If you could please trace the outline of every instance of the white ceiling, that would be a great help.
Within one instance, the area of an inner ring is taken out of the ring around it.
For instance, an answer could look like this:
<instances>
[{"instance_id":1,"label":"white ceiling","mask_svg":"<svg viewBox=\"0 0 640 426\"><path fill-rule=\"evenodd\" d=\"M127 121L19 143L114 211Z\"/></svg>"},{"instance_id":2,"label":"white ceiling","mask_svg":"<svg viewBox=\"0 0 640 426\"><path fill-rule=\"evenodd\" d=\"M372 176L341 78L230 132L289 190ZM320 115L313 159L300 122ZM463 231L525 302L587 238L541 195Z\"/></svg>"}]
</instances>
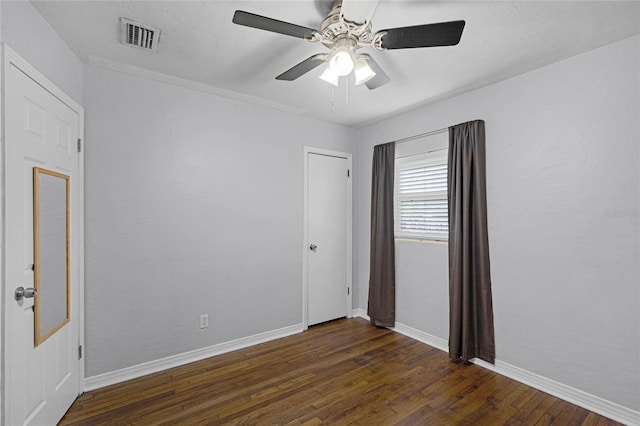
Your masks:
<instances>
[{"instance_id":1,"label":"white ceiling","mask_svg":"<svg viewBox=\"0 0 640 426\"><path fill-rule=\"evenodd\" d=\"M381 0L372 21L374 30L462 19L467 23L458 46L381 51L366 46L362 51L371 54L391 79L391 83L372 91L343 81L338 89L318 79L322 66L292 82L276 81L274 77L313 54L327 52L325 47L295 38L232 24L233 12L238 9L317 29L329 7L326 0L268 1L62 1L31 1L38 11L84 62L179 84L348 126L359 127L405 110L496 82L640 33L640 1L439 1ZM119 44L119 17L124 17L159 28L162 32L157 54Z\"/></svg>"}]
</instances>

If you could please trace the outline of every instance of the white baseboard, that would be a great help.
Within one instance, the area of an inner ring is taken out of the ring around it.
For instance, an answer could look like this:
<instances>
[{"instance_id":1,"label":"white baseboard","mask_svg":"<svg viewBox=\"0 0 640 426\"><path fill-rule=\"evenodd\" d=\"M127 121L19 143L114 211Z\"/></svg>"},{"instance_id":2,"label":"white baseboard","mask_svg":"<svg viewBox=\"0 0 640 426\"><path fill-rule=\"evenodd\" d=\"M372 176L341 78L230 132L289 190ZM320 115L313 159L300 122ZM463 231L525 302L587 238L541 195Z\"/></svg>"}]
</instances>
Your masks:
<instances>
[{"instance_id":1,"label":"white baseboard","mask_svg":"<svg viewBox=\"0 0 640 426\"><path fill-rule=\"evenodd\" d=\"M558 382L507 363L497 360L494 365L478 359L473 359L475 364L559 398L614 420L630 426L640 426L640 411L636 411ZM448 352L448 341L397 322L393 330L435 348ZM366 311L362 309L353 309L353 317L357 316L367 319Z\"/></svg>"},{"instance_id":2,"label":"white baseboard","mask_svg":"<svg viewBox=\"0 0 640 426\"><path fill-rule=\"evenodd\" d=\"M437 349L448 352L448 341L444 339L440 338L403 324L401 323L396 323L396 326L392 329L395 331L419 341Z\"/></svg>"},{"instance_id":3,"label":"white baseboard","mask_svg":"<svg viewBox=\"0 0 640 426\"><path fill-rule=\"evenodd\" d=\"M640 425L640 411L636 411L564 384L496 359L495 366L482 360L475 359L473 363L527 385L594 412L621 423L631 426L636 426Z\"/></svg>"},{"instance_id":4,"label":"white baseboard","mask_svg":"<svg viewBox=\"0 0 640 426\"><path fill-rule=\"evenodd\" d=\"M365 309L360 308L356 308L352 310L352 317L359 317L363 318L367 320L370 320L369 316L367 314Z\"/></svg>"},{"instance_id":5,"label":"white baseboard","mask_svg":"<svg viewBox=\"0 0 640 426\"><path fill-rule=\"evenodd\" d=\"M302 332L304 328L302 323L295 325L223 343L110 372L86 378L84 390L89 391L204 359L213 356L218 355ZM564 384L504 362L497 360L494 365L481 360L475 359L475 364L589 410L614 420L630 426L640 426L640 412L622 406ZM401 323L397 323L393 330L430 346L448 352L448 342L444 339L437 337ZM352 317L359 317L369 320L366 310L358 308L352 311Z\"/></svg>"},{"instance_id":6,"label":"white baseboard","mask_svg":"<svg viewBox=\"0 0 640 426\"><path fill-rule=\"evenodd\" d=\"M114 371L86 378L84 389L85 392L133 379L211 357L262 343L302 332L304 329L303 324L297 324L295 325L286 327L238 339L191 351L144 363Z\"/></svg>"}]
</instances>

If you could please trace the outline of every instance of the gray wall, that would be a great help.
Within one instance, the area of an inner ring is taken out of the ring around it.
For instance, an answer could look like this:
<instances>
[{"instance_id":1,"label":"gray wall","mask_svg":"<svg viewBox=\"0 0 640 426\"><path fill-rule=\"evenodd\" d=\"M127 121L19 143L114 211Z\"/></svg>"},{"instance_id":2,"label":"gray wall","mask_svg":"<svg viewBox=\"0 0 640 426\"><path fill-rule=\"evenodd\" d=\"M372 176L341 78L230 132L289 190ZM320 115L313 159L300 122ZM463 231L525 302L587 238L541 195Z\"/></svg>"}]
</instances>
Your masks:
<instances>
[{"instance_id":1,"label":"gray wall","mask_svg":"<svg viewBox=\"0 0 640 426\"><path fill-rule=\"evenodd\" d=\"M145 79L86 65L84 95L86 114L86 331L87 377L302 322L302 259L303 145L353 152L357 135L355 130ZM199 314L209 313L209 329L199 329Z\"/></svg>"},{"instance_id":2,"label":"gray wall","mask_svg":"<svg viewBox=\"0 0 640 426\"><path fill-rule=\"evenodd\" d=\"M370 214L369 201L372 149L373 145L474 119L486 120L488 209L497 352L497 359L636 410L640 409L640 283L639 146L639 65L640 37L634 37L517 77L377 123L359 131L359 275L358 290L359 306L366 309ZM397 247L398 322L448 340L447 272L447 245L398 242Z\"/></svg>"},{"instance_id":3,"label":"gray wall","mask_svg":"<svg viewBox=\"0 0 640 426\"><path fill-rule=\"evenodd\" d=\"M5 341L3 320L4 318L4 309L5 303L4 299L5 287L4 280L0 279L0 354L4 354L3 342ZM4 241L4 222L5 224L4 210L0 214L0 237L0 241ZM3 124L4 120L3 102L0 102L0 135L4 134ZM0 386L2 386L4 391L4 367L0 365ZM0 398L0 419L4 419L4 398ZM1 27L2 17L3 13L2 8L2 4L0 1L0 44L3 41ZM3 262L0 262L0 277L4 277ZM2 244L0 247L0 257L4 260L4 248ZM3 205L5 196L3 187L0 189ZM0 87L0 99L3 99L3 89L1 84ZM2 81L3 73L2 67L0 67L0 81ZM3 166L0 166L0 170L2 170L2 174L4 174L4 170ZM4 160L0 157L0 164L3 164ZM2 136L0 136L1 143L3 144Z\"/></svg>"},{"instance_id":4,"label":"gray wall","mask_svg":"<svg viewBox=\"0 0 640 426\"><path fill-rule=\"evenodd\" d=\"M87 66L83 79L83 65L28 2L0 2L0 38L87 110L87 283L87 376L301 322L302 144L353 152L353 130ZM370 168L372 145L477 118L487 120L489 218L498 359L637 410L639 405L639 218L638 41L636 37L453 99L418 109L361 130L353 164L356 169L354 199L354 307L367 308ZM447 245L398 242L398 321L436 336L447 339ZM210 313L210 329L198 330L198 314Z\"/></svg>"},{"instance_id":5,"label":"gray wall","mask_svg":"<svg viewBox=\"0 0 640 426\"><path fill-rule=\"evenodd\" d=\"M83 64L28 1L7 1L3 0L1 5L2 11L1 27L2 41L15 51L75 101L82 105L83 82L82 77Z\"/></svg>"}]
</instances>

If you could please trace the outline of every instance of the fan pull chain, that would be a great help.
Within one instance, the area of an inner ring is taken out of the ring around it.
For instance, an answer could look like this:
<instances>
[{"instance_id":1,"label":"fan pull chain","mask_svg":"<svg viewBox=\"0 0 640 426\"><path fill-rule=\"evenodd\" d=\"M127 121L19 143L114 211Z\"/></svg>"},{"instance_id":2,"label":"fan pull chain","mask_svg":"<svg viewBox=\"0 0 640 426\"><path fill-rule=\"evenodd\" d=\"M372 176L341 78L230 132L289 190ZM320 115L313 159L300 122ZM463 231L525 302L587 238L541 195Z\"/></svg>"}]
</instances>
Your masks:
<instances>
[{"instance_id":1,"label":"fan pull chain","mask_svg":"<svg viewBox=\"0 0 640 426\"><path fill-rule=\"evenodd\" d=\"M332 112L335 112L335 86L332 85L331 88L331 108Z\"/></svg>"},{"instance_id":2,"label":"fan pull chain","mask_svg":"<svg viewBox=\"0 0 640 426\"><path fill-rule=\"evenodd\" d=\"M345 78L345 107L348 108L349 104L349 78L347 75Z\"/></svg>"}]
</instances>

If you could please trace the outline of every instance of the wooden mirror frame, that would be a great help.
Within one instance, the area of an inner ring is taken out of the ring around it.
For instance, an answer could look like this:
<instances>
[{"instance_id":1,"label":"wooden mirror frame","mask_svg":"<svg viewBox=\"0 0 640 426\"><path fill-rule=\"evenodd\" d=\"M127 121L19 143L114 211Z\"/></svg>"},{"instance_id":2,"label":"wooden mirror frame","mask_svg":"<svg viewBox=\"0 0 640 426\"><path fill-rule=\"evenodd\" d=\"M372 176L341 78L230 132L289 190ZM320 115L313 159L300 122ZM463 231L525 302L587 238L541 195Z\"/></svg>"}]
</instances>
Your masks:
<instances>
[{"instance_id":1,"label":"wooden mirror frame","mask_svg":"<svg viewBox=\"0 0 640 426\"><path fill-rule=\"evenodd\" d=\"M56 172L37 167L33 167L33 199L34 231L33 235L34 241L34 286L37 292L35 297L34 306L34 343L37 347L59 330L70 321L70 255L69 251L70 237L70 187L69 176ZM65 235L65 273L66 283L65 287L66 293L66 314L64 319L57 324L52 326L49 330L41 330L42 310L41 302L42 290L41 262L42 250L42 245L40 239L41 224L40 181L40 175L47 175L65 180L65 222L66 226Z\"/></svg>"}]
</instances>

